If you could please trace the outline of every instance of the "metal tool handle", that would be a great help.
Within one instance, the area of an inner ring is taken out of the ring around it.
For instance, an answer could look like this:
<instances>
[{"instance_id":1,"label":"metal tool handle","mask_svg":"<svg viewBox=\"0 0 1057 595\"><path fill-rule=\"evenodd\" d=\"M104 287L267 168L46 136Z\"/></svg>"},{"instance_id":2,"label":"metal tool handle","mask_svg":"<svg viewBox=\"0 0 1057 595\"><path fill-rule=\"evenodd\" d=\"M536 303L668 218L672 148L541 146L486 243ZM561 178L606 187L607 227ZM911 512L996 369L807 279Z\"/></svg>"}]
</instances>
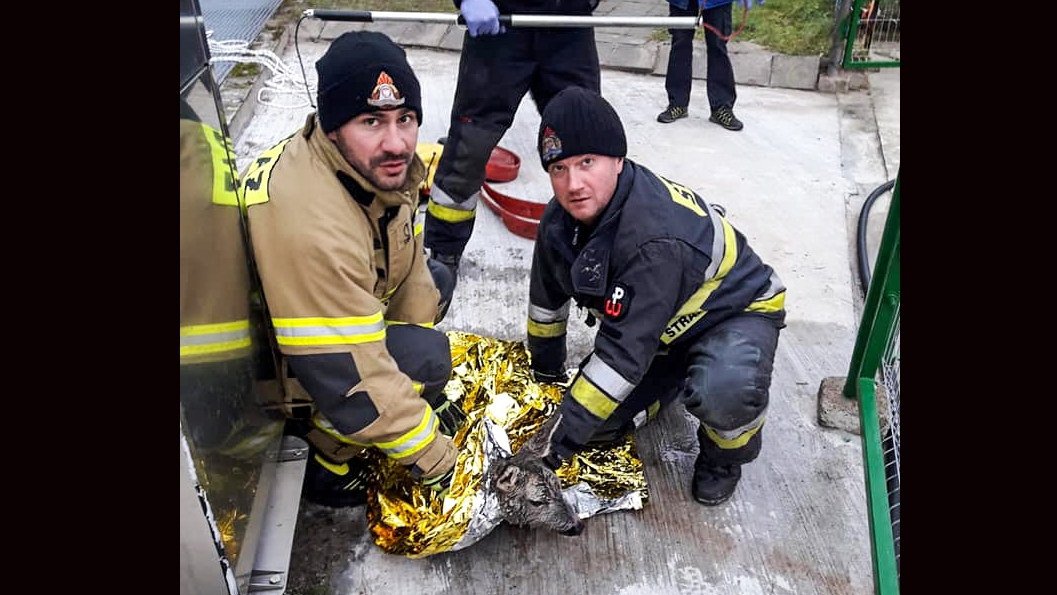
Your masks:
<instances>
[{"instance_id":1,"label":"metal tool handle","mask_svg":"<svg viewBox=\"0 0 1057 595\"><path fill-rule=\"evenodd\" d=\"M698 26L698 18L693 16L683 17L594 16L578 15L498 15L499 24L510 27L645 27L656 28L693 29ZM464 19L457 13L340 10L326 9L308 9L303 12L304 17L327 21L364 22L418 22L465 25Z\"/></svg>"}]
</instances>

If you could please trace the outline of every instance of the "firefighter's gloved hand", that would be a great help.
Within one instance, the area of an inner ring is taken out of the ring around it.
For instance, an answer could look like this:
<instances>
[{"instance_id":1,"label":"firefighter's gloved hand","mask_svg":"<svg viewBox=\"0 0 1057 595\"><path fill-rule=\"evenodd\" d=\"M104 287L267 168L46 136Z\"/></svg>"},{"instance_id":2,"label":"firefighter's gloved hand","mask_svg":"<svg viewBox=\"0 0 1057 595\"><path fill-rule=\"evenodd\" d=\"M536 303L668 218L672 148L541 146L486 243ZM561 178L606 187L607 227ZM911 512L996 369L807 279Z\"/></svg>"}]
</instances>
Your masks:
<instances>
[{"instance_id":1,"label":"firefighter's gloved hand","mask_svg":"<svg viewBox=\"0 0 1057 595\"><path fill-rule=\"evenodd\" d=\"M434 411L438 418L440 431L444 434L450 437L454 437L457 432L465 423L467 416L457 404L452 401L445 398L443 402Z\"/></svg>"},{"instance_id":2,"label":"firefighter's gloved hand","mask_svg":"<svg viewBox=\"0 0 1057 595\"><path fill-rule=\"evenodd\" d=\"M454 475L454 466L446 472L433 478L423 479L423 485L429 487L439 499L443 500L449 492L452 479Z\"/></svg>"},{"instance_id":3,"label":"firefighter's gloved hand","mask_svg":"<svg viewBox=\"0 0 1057 595\"><path fill-rule=\"evenodd\" d=\"M544 371L532 369L531 371L533 380L537 383L568 383L568 378L566 372L563 370L551 371Z\"/></svg>"},{"instance_id":4,"label":"firefighter's gloved hand","mask_svg":"<svg viewBox=\"0 0 1057 595\"><path fill-rule=\"evenodd\" d=\"M498 19L499 13L495 4L490 0L463 0L460 6L460 12L466 23L469 32L472 37L476 37L480 35L493 35L504 32L505 28L501 26Z\"/></svg>"}]
</instances>

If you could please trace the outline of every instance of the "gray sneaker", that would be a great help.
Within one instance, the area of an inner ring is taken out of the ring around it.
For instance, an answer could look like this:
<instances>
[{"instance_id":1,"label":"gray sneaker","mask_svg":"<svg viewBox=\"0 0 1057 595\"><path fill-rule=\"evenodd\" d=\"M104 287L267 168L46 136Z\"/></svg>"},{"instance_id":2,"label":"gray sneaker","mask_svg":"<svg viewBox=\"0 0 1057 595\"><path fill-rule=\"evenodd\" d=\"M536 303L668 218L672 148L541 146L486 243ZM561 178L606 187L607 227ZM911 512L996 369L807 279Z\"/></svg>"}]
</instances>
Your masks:
<instances>
[{"instance_id":1,"label":"gray sneaker","mask_svg":"<svg viewBox=\"0 0 1057 595\"><path fill-rule=\"evenodd\" d=\"M735 117L731 108L727 106L720 106L713 110L709 120L720 125L729 130L738 131L743 128L743 123Z\"/></svg>"},{"instance_id":2,"label":"gray sneaker","mask_svg":"<svg viewBox=\"0 0 1057 595\"><path fill-rule=\"evenodd\" d=\"M663 123L671 123L678 119L684 118L688 116L688 107L669 106L657 116L657 121Z\"/></svg>"}]
</instances>

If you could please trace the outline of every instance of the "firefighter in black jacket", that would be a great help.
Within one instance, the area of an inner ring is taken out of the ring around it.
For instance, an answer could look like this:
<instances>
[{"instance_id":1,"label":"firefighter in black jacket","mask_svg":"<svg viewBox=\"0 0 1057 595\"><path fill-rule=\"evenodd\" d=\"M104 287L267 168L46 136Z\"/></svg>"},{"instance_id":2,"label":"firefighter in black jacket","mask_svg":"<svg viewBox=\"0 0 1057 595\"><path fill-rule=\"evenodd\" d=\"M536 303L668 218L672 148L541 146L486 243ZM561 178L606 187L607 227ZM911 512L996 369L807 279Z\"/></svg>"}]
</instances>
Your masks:
<instances>
[{"instance_id":1,"label":"firefighter in black jacket","mask_svg":"<svg viewBox=\"0 0 1057 595\"><path fill-rule=\"evenodd\" d=\"M571 298L600 323L592 353L582 362L561 403L547 461L555 468L585 445L617 439L654 416L660 407L679 399L699 421L700 453L696 461L691 493L701 504L716 505L732 496L744 465L756 458L760 450L773 363L779 332L784 326L785 288L773 270L749 247L744 236L698 194L627 159L625 134L617 113L599 94L576 87L558 93L543 113L538 139L540 159L549 174L556 199L549 203L541 221L532 263L528 323L528 342L534 376L540 381L564 381L565 332Z\"/></svg>"},{"instance_id":2,"label":"firefighter in black jacket","mask_svg":"<svg viewBox=\"0 0 1057 595\"><path fill-rule=\"evenodd\" d=\"M473 229L477 201L492 151L509 127L526 92L530 92L540 114L555 94L569 86L581 86L600 92L599 63L593 28L502 28L498 20L498 14L543 14L590 15L599 0L453 0L467 24L461 55L457 85L445 146L434 179L424 226L425 244L434 259L448 266L456 280L459 263Z\"/></svg>"}]
</instances>

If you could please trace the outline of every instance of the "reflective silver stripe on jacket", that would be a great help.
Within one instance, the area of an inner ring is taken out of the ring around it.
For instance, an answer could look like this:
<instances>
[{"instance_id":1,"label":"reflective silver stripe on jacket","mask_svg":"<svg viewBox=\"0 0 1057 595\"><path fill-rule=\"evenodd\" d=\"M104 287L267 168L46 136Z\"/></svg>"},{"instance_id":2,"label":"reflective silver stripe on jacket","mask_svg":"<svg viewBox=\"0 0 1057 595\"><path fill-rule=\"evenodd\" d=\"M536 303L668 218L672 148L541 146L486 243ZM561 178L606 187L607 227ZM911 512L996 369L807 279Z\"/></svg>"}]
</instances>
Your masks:
<instances>
[{"instance_id":1,"label":"reflective silver stripe on jacket","mask_svg":"<svg viewBox=\"0 0 1057 595\"><path fill-rule=\"evenodd\" d=\"M704 278L706 282L714 278L717 273L725 253L725 234L720 216L711 205L707 205L707 210L709 215L709 219L713 227L713 242L711 258L712 259L705 273Z\"/></svg>"},{"instance_id":2,"label":"reflective silver stripe on jacket","mask_svg":"<svg viewBox=\"0 0 1057 595\"><path fill-rule=\"evenodd\" d=\"M635 385L627 381L615 370L607 364L596 354L592 354L587 364L581 371L594 385L602 390L615 401L622 402L634 389Z\"/></svg>"}]
</instances>

